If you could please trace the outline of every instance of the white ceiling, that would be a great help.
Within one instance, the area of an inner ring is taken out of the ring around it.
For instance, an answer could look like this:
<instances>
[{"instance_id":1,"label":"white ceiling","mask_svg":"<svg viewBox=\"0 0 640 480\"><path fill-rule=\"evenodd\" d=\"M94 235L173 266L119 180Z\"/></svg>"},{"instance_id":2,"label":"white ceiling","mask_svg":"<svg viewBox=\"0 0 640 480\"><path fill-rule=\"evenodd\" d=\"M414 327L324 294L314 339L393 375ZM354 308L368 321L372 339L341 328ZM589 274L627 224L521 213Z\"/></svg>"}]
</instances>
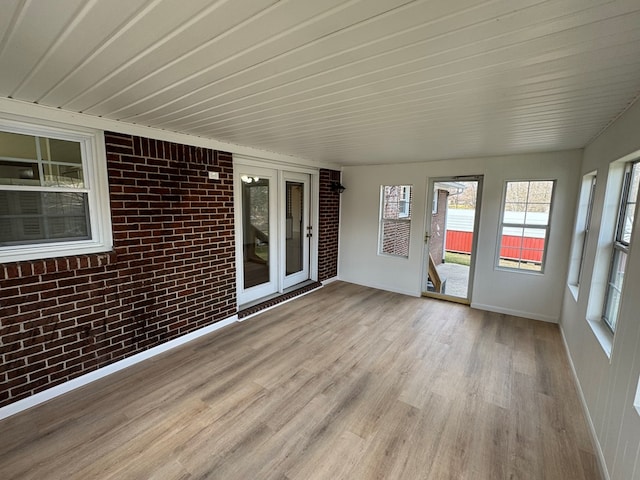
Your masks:
<instances>
[{"instance_id":1,"label":"white ceiling","mask_svg":"<svg viewBox=\"0 0 640 480\"><path fill-rule=\"evenodd\" d=\"M640 91L640 0L490 0L349 0L2 0L0 20L0 96L214 139L314 160L353 164L386 163L578 148L586 145L627 107Z\"/></svg>"}]
</instances>

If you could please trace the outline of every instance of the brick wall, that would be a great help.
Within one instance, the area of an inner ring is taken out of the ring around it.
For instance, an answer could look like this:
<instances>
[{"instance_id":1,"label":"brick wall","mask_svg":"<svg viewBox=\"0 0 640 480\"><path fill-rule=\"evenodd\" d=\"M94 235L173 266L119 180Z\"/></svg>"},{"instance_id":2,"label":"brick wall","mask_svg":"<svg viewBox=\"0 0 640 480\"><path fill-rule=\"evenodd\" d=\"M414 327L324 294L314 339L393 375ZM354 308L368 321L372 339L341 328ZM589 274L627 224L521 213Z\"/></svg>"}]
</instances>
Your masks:
<instances>
[{"instance_id":1,"label":"brick wall","mask_svg":"<svg viewBox=\"0 0 640 480\"><path fill-rule=\"evenodd\" d=\"M437 192L437 212L432 215L431 228L429 244L429 250L436 266L444 262L445 235L446 229L446 220L447 204L449 192L446 190L439 190Z\"/></svg>"},{"instance_id":2,"label":"brick wall","mask_svg":"<svg viewBox=\"0 0 640 480\"><path fill-rule=\"evenodd\" d=\"M108 253L0 265L0 407L228 317L236 313L236 287L231 154L120 134L106 133L106 139L114 239L114 250ZM220 181L207 180L207 169L220 171ZM323 248L332 255L330 242L322 240ZM331 216L323 219L329 233ZM323 260L325 270L332 261Z\"/></svg>"},{"instance_id":3,"label":"brick wall","mask_svg":"<svg viewBox=\"0 0 640 480\"><path fill-rule=\"evenodd\" d=\"M319 199L318 252L318 280L323 281L337 276L338 254L339 214L340 206L340 194L336 192L331 192L330 186L332 182L340 182L341 176L339 171L325 169L321 169L319 181L320 185Z\"/></svg>"}]
</instances>

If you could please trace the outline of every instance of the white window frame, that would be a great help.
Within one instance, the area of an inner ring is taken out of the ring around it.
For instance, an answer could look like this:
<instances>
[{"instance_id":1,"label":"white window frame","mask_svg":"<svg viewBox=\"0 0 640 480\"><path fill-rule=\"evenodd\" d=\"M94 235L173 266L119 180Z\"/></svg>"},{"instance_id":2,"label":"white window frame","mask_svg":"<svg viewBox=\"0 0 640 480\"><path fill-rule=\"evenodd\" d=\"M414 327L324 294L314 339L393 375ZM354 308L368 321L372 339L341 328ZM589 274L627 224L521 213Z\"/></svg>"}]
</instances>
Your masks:
<instances>
[{"instance_id":1,"label":"white window frame","mask_svg":"<svg viewBox=\"0 0 640 480\"><path fill-rule=\"evenodd\" d=\"M557 183L556 179L528 179L524 180L508 180L504 182L499 228L498 227L497 247L495 261L495 269L528 274L539 275L544 274L550 234L550 230L553 211L553 207ZM547 225L505 222L504 218L507 200L508 183L523 183L525 182L530 183L539 182L552 182L552 193L549 205L549 213ZM503 232L505 227L509 227L527 229L533 230L537 229L545 231L544 244L540 266L540 270L527 269L520 267L522 260L517 267L513 267L500 265L503 237Z\"/></svg>"},{"instance_id":2,"label":"white window frame","mask_svg":"<svg viewBox=\"0 0 640 480\"><path fill-rule=\"evenodd\" d=\"M630 251L630 247L633 236L633 224L631 228L629 241L625 241L623 237L625 214L629 205L629 189L631 185L632 173L634 168L640 168L640 158L625 164L621 191L617 211L614 236L612 245L603 306L601 316L602 321L611 332L615 334L620 310L620 304L622 300L625 282L623 277L618 288L612 279L615 273L614 268L617 262L618 257L624 255L628 261ZM619 300L615 309L613 318L608 318L606 314L611 296L612 288L618 292ZM637 211L638 201L636 197L633 208Z\"/></svg>"},{"instance_id":3,"label":"white window frame","mask_svg":"<svg viewBox=\"0 0 640 480\"><path fill-rule=\"evenodd\" d=\"M78 142L81 148L83 173L85 187L80 191L87 193L90 231L90 238L85 240L76 240L56 242L31 243L20 245L0 246L0 264L13 262L106 252L111 250L113 246L105 145L103 132L99 130L63 125L48 121L44 121L11 115L0 116L0 131ZM0 185L0 190L29 191L61 191L65 188L6 185ZM79 189L68 189L76 193Z\"/></svg>"},{"instance_id":4,"label":"white window frame","mask_svg":"<svg viewBox=\"0 0 640 480\"><path fill-rule=\"evenodd\" d=\"M568 284L575 299L577 299L579 287L583 280L587 244L589 239L591 228L591 221L594 204L595 195L595 191L597 183L597 172L593 171L584 175L582 179L581 189L579 194L571 257L570 270L568 280Z\"/></svg>"},{"instance_id":5,"label":"white window frame","mask_svg":"<svg viewBox=\"0 0 640 480\"><path fill-rule=\"evenodd\" d=\"M591 229L591 223L596 185L597 187L597 177L595 173L590 175L588 186L589 191L588 195L587 206L584 219L584 225L582 231L582 244L580 249L580 253L577 276L576 279L576 286L579 286L582 280L582 276L584 272L584 265L586 253L586 249L590 231Z\"/></svg>"},{"instance_id":6,"label":"white window frame","mask_svg":"<svg viewBox=\"0 0 640 480\"><path fill-rule=\"evenodd\" d=\"M411 200L410 196L411 186L404 185L401 186L399 202L400 211L399 212L399 217L404 219L410 217L410 200Z\"/></svg>"}]
</instances>

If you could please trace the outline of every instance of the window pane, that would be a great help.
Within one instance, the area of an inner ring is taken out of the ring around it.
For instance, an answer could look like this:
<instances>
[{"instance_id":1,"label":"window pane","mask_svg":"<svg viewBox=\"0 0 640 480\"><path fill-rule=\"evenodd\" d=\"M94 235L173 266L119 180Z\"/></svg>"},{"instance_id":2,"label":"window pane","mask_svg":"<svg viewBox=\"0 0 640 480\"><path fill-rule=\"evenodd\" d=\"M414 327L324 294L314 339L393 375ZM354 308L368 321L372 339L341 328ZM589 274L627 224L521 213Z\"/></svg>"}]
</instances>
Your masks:
<instances>
[{"instance_id":1,"label":"window pane","mask_svg":"<svg viewBox=\"0 0 640 480\"><path fill-rule=\"evenodd\" d=\"M526 203L528 198L529 182L507 182L506 197L506 203Z\"/></svg>"},{"instance_id":2,"label":"window pane","mask_svg":"<svg viewBox=\"0 0 640 480\"><path fill-rule=\"evenodd\" d=\"M86 193L0 191L0 245L9 245L27 243L35 243L89 239L90 233L88 214L88 197Z\"/></svg>"},{"instance_id":3,"label":"window pane","mask_svg":"<svg viewBox=\"0 0 640 480\"><path fill-rule=\"evenodd\" d=\"M538 271L542 271L547 237L546 228L527 228L531 226L547 227L550 222L551 203L554 181L507 181L505 192L505 202L503 206L503 218L498 260L498 265L503 267Z\"/></svg>"},{"instance_id":4,"label":"window pane","mask_svg":"<svg viewBox=\"0 0 640 480\"><path fill-rule=\"evenodd\" d=\"M19 185L40 186L40 180L38 166L37 162L17 162L5 160L0 160L0 184L5 185Z\"/></svg>"},{"instance_id":5,"label":"window pane","mask_svg":"<svg viewBox=\"0 0 640 480\"><path fill-rule=\"evenodd\" d=\"M500 255L498 265L510 268L519 268L540 271L544 255L546 229L506 227L502 227L502 233Z\"/></svg>"},{"instance_id":6,"label":"window pane","mask_svg":"<svg viewBox=\"0 0 640 480\"><path fill-rule=\"evenodd\" d=\"M45 148L42 152L42 158L48 160L56 162L73 163L78 165L82 164L82 160L80 143L71 141L47 138L45 144Z\"/></svg>"},{"instance_id":7,"label":"window pane","mask_svg":"<svg viewBox=\"0 0 640 480\"><path fill-rule=\"evenodd\" d=\"M502 227L502 243L503 247L516 248L520 249L522 246L522 239L524 235L524 229L516 227Z\"/></svg>"},{"instance_id":8,"label":"window pane","mask_svg":"<svg viewBox=\"0 0 640 480\"><path fill-rule=\"evenodd\" d=\"M531 181L530 184L528 199L528 203L545 203L550 204L552 199L553 181Z\"/></svg>"},{"instance_id":9,"label":"window pane","mask_svg":"<svg viewBox=\"0 0 640 480\"><path fill-rule=\"evenodd\" d=\"M613 265L609 282L612 286L621 291L623 286L624 276L626 265L627 256L626 252L616 249L614 255Z\"/></svg>"},{"instance_id":10,"label":"window pane","mask_svg":"<svg viewBox=\"0 0 640 480\"><path fill-rule=\"evenodd\" d=\"M540 249L543 249L544 241L546 237L546 229L542 228L525 228L523 234L524 232L524 237L529 238L536 243L537 247L538 245Z\"/></svg>"},{"instance_id":11,"label":"window pane","mask_svg":"<svg viewBox=\"0 0 640 480\"><path fill-rule=\"evenodd\" d=\"M550 204L545 204L533 203L527 205L527 209L526 218L524 223L528 225L548 225L549 221L550 208Z\"/></svg>"},{"instance_id":12,"label":"window pane","mask_svg":"<svg viewBox=\"0 0 640 480\"><path fill-rule=\"evenodd\" d=\"M634 220L635 208L637 201L638 191L640 179L640 162L634 164L630 174L628 191L624 207L623 214L620 220L622 224L620 228L618 240L628 245L630 243Z\"/></svg>"},{"instance_id":13,"label":"window pane","mask_svg":"<svg viewBox=\"0 0 640 480\"><path fill-rule=\"evenodd\" d=\"M0 132L0 185L17 185L84 188L84 178L82 170L82 154L80 142L46 138L5 132ZM44 170L44 182L41 182L40 172Z\"/></svg>"},{"instance_id":14,"label":"window pane","mask_svg":"<svg viewBox=\"0 0 640 480\"><path fill-rule=\"evenodd\" d=\"M522 270L538 272L542 272L542 265L525 261L511 260L500 258L498 265L499 267Z\"/></svg>"},{"instance_id":15,"label":"window pane","mask_svg":"<svg viewBox=\"0 0 640 480\"><path fill-rule=\"evenodd\" d=\"M243 211L244 285L245 289L266 283L270 281L270 274L269 241L270 237L269 226L269 179L263 179L256 177L243 177L242 187L243 203Z\"/></svg>"},{"instance_id":16,"label":"window pane","mask_svg":"<svg viewBox=\"0 0 640 480\"><path fill-rule=\"evenodd\" d=\"M393 255L408 257L409 251L410 222L406 221L402 221L384 220L382 227L382 253Z\"/></svg>"},{"instance_id":17,"label":"window pane","mask_svg":"<svg viewBox=\"0 0 640 480\"><path fill-rule=\"evenodd\" d=\"M380 234L380 253L408 257L409 251L410 227L412 191L412 187L407 185L382 186L382 196Z\"/></svg>"},{"instance_id":18,"label":"window pane","mask_svg":"<svg viewBox=\"0 0 640 480\"><path fill-rule=\"evenodd\" d=\"M407 219L411 218L411 186L383 186L383 209L382 218L387 219L396 219L400 218Z\"/></svg>"},{"instance_id":19,"label":"window pane","mask_svg":"<svg viewBox=\"0 0 640 480\"><path fill-rule=\"evenodd\" d=\"M542 268L543 252L542 250L535 250L523 249L522 252L521 266L520 268L528 270L537 271L541 271Z\"/></svg>"},{"instance_id":20,"label":"window pane","mask_svg":"<svg viewBox=\"0 0 640 480\"><path fill-rule=\"evenodd\" d=\"M589 194L587 202L583 230L578 236L576 241L579 246L580 244L580 256L577 275L575 279L575 285L580 285L582 274L584 268L585 254L589 234L594 197L596 182L596 177L592 176L589 185ZM583 190L586 186L583 182Z\"/></svg>"},{"instance_id":21,"label":"window pane","mask_svg":"<svg viewBox=\"0 0 640 480\"><path fill-rule=\"evenodd\" d=\"M607 303L605 308L604 319L611 329L615 331L616 326L617 322L617 316L619 308L621 296L619 291L609 286L607 293Z\"/></svg>"},{"instance_id":22,"label":"window pane","mask_svg":"<svg viewBox=\"0 0 640 480\"><path fill-rule=\"evenodd\" d=\"M624 280L624 276L626 268L627 254L623 251L616 248L614 252L610 274L604 316L605 320L613 330L615 330L621 296Z\"/></svg>"},{"instance_id":23,"label":"window pane","mask_svg":"<svg viewBox=\"0 0 640 480\"><path fill-rule=\"evenodd\" d=\"M640 183L640 162L636 162L633 166L629 192L628 198L630 202L637 202L638 194Z\"/></svg>"},{"instance_id":24,"label":"window pane","mask_svg":"<svg viewBox=\"0 0 640 480\"><path fill-rule=\"evenodd\" d=\"M304 183L298 182L286 181L286 274L289 275L302 271L304 266L305 225L303 225L304 217Z\"/></svg>"},{"instance_id":25,"label":"window pane","mask_svg":"<svg viewBox=\"0 0 640 480\"><path fill-rule=\"evenodd\" d=\"M51 164L45 163L44 166L44 175L45 179L44 184L46 186L61 187L84 188L84 182L82 168L79 166L75 166Z\"/></svg>"},{"instance_id":26,"label":"window pane","mask_svg":"<svg viewBox=\"0 0 640 480\"><path fill-rule=\"evenodd\" d=\"M507 211L505 210L503 218L503 223L507 223L524 225L525 222L526 206L523 204L522 210L518 211ZM514 205L519 205L517 204L511 204Z\"/></svg>"},{"instance_id":27,"label":"window pane","mask_svg":"<svg viewBox=\"0 0 640 480\"><path fill-rule=\"evenodd\" d=\"M8 158L36 160L38 158L37 154L35 137L32 136L6 132L0 132L0 157Z\"/></svg>"},{"instance_id":28,"label":"window pane","mask_svg":"<svg viewBox=\"0 0 640 480\"><path fill-rule=\"evenodd\" d=\"M635 204L627 204L625 207L623 217L621 218L622 224L621 229L620 236L619 240L628 245L629 245L631 239L631 235L633 227L634 216Z\"/></svg>"},{"instance_id":29,"label":"window pane","mask_svg":"<svg viewBox=\"0 0 640 480\"><path fill-rule=\"evenodd\" d=\"M543 255L546 237L546 231L542 229L503 227L502 234L500 258L504 259L515 260L519 262L524 262L541 263L543 259Z\"/></svg>"},{"instance_id":30,"label":"window pane","mask_svg":"<svg viewBox=\"0 0 640 480\"><path fill-rule=\"evenodd\" d=\"M508 212L526 212L527 207L527 203L525 202L507 202L505 205L505 211Z\"/></svg>"}]
</instances>

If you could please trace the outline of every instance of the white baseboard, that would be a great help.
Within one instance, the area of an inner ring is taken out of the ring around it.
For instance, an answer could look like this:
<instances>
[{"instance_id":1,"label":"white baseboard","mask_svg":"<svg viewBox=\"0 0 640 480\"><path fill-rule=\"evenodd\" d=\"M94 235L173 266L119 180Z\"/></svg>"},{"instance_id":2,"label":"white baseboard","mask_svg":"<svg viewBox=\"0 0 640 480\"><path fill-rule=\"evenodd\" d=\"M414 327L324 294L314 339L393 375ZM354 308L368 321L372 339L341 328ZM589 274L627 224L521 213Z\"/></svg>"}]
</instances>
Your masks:
<instances>
[{"instance_id":1,"label":"white baseboard","mask_svg":"<svg viewBox=\"0 0 640 480\"><path fill-rule=\"evenodd\" d=\"M386 285L380 284L373 282L365 282L357 280L340 278L340 280L349 283L375 289L380 290L401 294L414 297L421 297L423 293L419 290L412 291L398 288L393 285Z\"/></svg>"},{"instance_id":2,"label":"white baseboard","mask_svg":"<svg viewBox=\"0 0 640 480\"><path fill-rule=\"evenodd\" d=\"M159 345L83 375L16 402L0 408L0 420L8 417L59 396L97 380L172 349L201 337L238 321L238 317L235 315L224 320L220 321Z\"/></svg>"},{"instance_id":3,"label":"white baseboard","mask_svg":"<svg viewBox=\"0 0 640 480\"><path fill-rule=\"evenodd\" d=\"M597 435L584 395L572 358L566 338L562 326L560 326L560 331L564 346L569 362L574 381L589 429L593 444L595 446L596 454L601 475L604 480L610 480L610 476L608 472L604 455L599 441Z\"/></svg>"},{"instance_id":4,"label":"white baseboard","mask_svg":"<svg viewBox=\"0 0 640 480\"><path fill-rule=\"evenodd\" d=\"M323 286L340 280L338 276L334 276L321 282Z\"/></svg>"},{"instance_id":5,"label":"white baseboard","mask_svg":"<svg viewBox=\"0 0 640 480\"><path fill-rule=\"evenodd\" d=\"M558 324L558 318L524 311L493 306L494 305L477 304L479 303L472 302L470 306L472 308L519 317L542 321L550 323Z\"/></svg>"}]
</instances>

